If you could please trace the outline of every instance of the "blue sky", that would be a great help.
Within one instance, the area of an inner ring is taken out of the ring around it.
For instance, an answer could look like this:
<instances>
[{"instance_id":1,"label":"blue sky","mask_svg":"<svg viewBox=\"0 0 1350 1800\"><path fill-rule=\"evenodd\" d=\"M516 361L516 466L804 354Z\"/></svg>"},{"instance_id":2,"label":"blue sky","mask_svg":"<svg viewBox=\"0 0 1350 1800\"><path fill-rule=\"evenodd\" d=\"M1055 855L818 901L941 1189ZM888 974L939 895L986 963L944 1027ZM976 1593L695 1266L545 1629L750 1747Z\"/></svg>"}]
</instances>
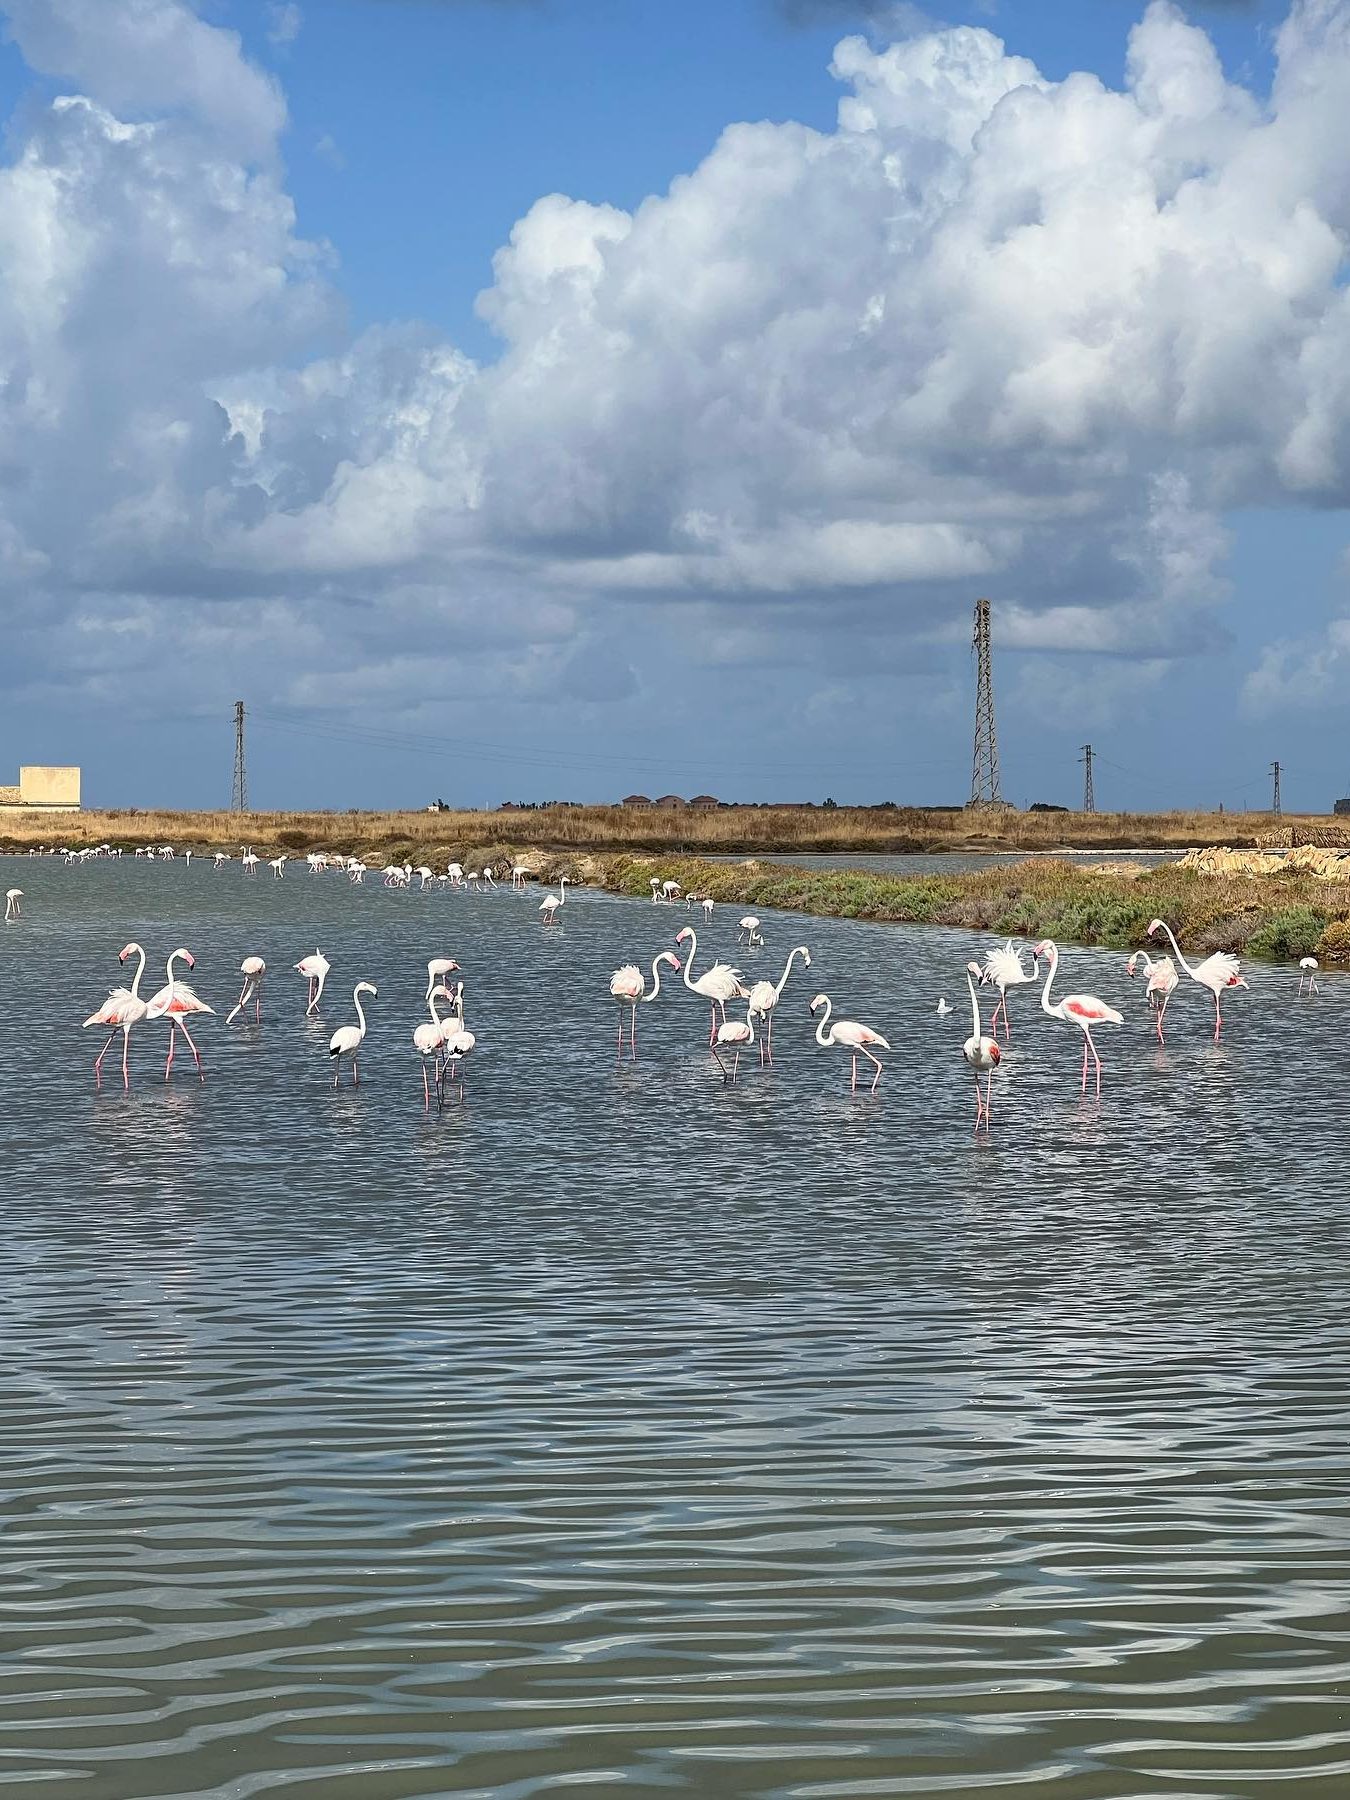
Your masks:
<instances>
[{"instance_id":1,"label":"blue sky","mask_svg":"<svg viewBox=\"0 0 1350 1800\"><path fill-rule=\"evenodd\" d=\"M1345 254L1350 7L1337 0L1198 7L1008 0L930 8L713 0L335 0L290 6L251 0L1 0L0 106L8 117L0 275L0 606L5 608L0 759L84 762L90 803L218 804L228 795L233 698L249 705L255 804L367 805L707 789L729 797L962 800L969 788L971 602L994 597L1004 792L1017 802L1075 797L1078 745L1095 743L1099 805L1256 804L1279 756L1287 804L1321 808L1350 787Z\"/></svg>"}]
</instances>

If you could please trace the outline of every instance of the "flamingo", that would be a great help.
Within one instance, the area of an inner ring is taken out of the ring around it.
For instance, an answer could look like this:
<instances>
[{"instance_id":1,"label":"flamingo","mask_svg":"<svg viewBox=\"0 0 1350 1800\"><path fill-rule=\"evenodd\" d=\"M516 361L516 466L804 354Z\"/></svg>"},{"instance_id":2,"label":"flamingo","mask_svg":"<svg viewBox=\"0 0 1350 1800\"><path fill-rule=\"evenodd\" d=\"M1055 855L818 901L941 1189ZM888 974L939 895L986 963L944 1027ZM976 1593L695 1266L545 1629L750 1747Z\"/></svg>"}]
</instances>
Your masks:
<instances>
[{"instance_id":1,"label":"flamingo","mask_svg":"<svg viewBox=\"0 0 1350 1800\"><path fill-rule=\"evenodd\" d=\"M714 1043L718 1024L717 1011L720 1006L724 1024L726 1001L735 998L749 999L748 991L742 985L739 971L717 961L696 980L691 978L692 962L697 953L697 937L692 927L686 926L676 936L677 945L688 937L690 946L683 973L684 984L691 990L709 999L711 1008L709 1045Z\"/></svg>"},{"instance_id":2,"label":"flamingo","mask_svg":"<svg viewBox=\"0 0 1350 1800\"><path fill-rule=\"evenodd\" d=\"M753 1016L748 1009L746 1021L735 1020L721 1023L709 1048L722 1072L724 1084L729 1080L733 1082L737 1079L741 1049L750 1047L755 1041ZM718 1045L735 1048L735 1058L730 1075L718 1052Z\"/></svg>"},{"instance_id":3,"label":"flamingo","mask_svg":"<svg viewBox=\"0 0 1350 1800\"><path fill-rule=\"evenodd\" d=\"M1159 1042L1164 1042L1163 1019L1171 996L1178 984L1179 977L1172 959L1166 956L1154 960L1147 951L1141 950L1132 954L1126 964L1127 973L1132 977L1138 973L1138 965L1142 965L1147 976L1146 999L1155 1011L1155 1028Z\"/></svg>"},{"instance_id":4,"label":"flamingo","mask_svg":"<svg viewBox=\"0 0 1350 1800\"><path fill-rule=\"evenodd\" d=\"M559 894L548 893L538 909L542 917L542 924L549 925L554 923L557 911L565 902L565 890L570 878L565 876L559 880Z\"/></svg>"},{"instance_id":5,"label":"flamingo","mask_svg":"<svg viewBox=\"0 0 1350 1800\"><path fill-rule=\"evenodd\" d=\"M455 959L448 957L440 957L429 960L427 965L428 983L425 999L430 1000L433 988L450 973L459 971L460 966Z\"/></svg>"},{"instance_id":6,"label":"flamingo","mask_svg":"<svg viewBox=\"0 0 1350 1800\"><path fill-rule=\"evenodd\" d=\"M1310 996L1319 992L1315 977L1319 964L1316 958L1311 956L1305 956L1299 960L1299 966L1301 971L1299 987L1299 994L1303 995L1307 983L1306 991Z\"/></svg>"},{"instance_id":7,"label":"flamingo","mask_svg":"<svg viewBox=\"0 0 1350 1800\"><path fill-rule=\"evenodd\" d=\"M738 927L737 942L741 942L741 934L745 933L746 948L762 947L763 940L759 933L760 919L753 915L746 915L740 919Z\"/></svg>"},{"instance_id":8,"label":"flamingo","mask_svg":"<svg viewBox=\"0 0 1350 1800\"><path fill-rule=\"evenodd\" d=\"M529 865L516 864L511 867L511 885L513 889L524 890L527 878L532 871Z\"/></svg>"},{"instance_id":9,"label":"flamingo","mask_svg":"<svg viewBox=\"0 0 1350 1800\"><path fill-rule=\"evenodd\" d=\"M1020 948L1014 949L1013 942L1009 939L1004 946L991 949L987 954L983 969L979 971L982 981L990 981L998 988L1000 999L991 1019L991 1032L996 1038L999 1012L1003 1014L1005 1040L1011 1038L1005 991L1010 987L1032 983L1037 977L1034 957L1032 973L1027 973L1023 968Z\"/></svg>"},{"instance_id":10,"label":"flamingo","mask_svg":"<svg viewBox=\"0 0 1350 1800\"><path fill-rule=\"evenodd\" d=\"M652 898L653 904L662 904L663 897L660 891L660 878L655 876L648 879L652 892Z\"/></svg>"},{"instance_id":11,"label":"flamingo","mask_svg":"<svg viewBox=\"0 0 1350 1800\"><path fill-rule=\"evenodd\" d=\"M443 1038L443 1023L436 1010L436 1001L442 997L449 1003L452 997L445 985L431 985L428 990L427 1003L431 1022L422 1022L414 1029L413 1040L415 1048L421 1056L424 1087L424 1110L429 1110L430 1092L426 1062L428 1056L435 1058L438 1087L438 1100L440 1092L440 1072L439 1061Z\"/></svg>"},{"instance_id":12,"label":"flamingo","mask_svg":"<svg viewBox=\"0 0 1350 1800\"><path fill-rule=\"evenodd\" d=\"M302 958L293 968L307 978L309 989L306 1016L317 1013L325 981L332 965L317 948L313 955Z\"/></svg>"},{"instance_id":13,"label":"flamingo","mask_svg":"<svg viewBox=\"0 0 1350 1800\"><path fill-rule=\"evenodd\" d=\"M1086 1093L1089 1050L1096 1064L1096 1091L1100 1096L1102 1064L1091 1035L1091 1025L1106 1023L1123 1024L1123 1016L1094 995L1072 993L1053 1005L1048 997L1057 969L1059 952L1053 941L1045 940L1033 950L1035 960L1048 959L1048 971L1041 998L1042 1010L1052 1017L1075 1023L1084 1033L1084 1050L1081 1092Z\"/></svg>"},{"instance_id":14,"label":"flamingo","mask_svg":"<svg viewBox=\"0 0 1350 1800\"><path fill-rule=\"evenodd\" d=\"M24 891L14 886L6 891L6 906L4 918L5 923L13 922L21 917L20 901Z\"/></svg>"},{"instance_id":15,"label":"flamingo","mask_svg":"<svg viewBox=\"0 0 1350 1800\"><path fill-rule=\"evenodd\" d=\"M609 990L611 995L619 1004L630 1008L630 1060L636 1060L635 1024L637 1004L654 1001L660 992L660 966L665 963L678 973L681 966L679 958L671 951L663 951L656 956L651 965L653 985L650 991L644 992L644 980L638 965L624 965L613 973ZM620 1011L617 1048L618 1057L622 1057L622 1015Z\"/></svg>"},{"instance_id":16,"label":"flamingo","mask_svg":"<svg viewBox=\"0 0 1350 1800\"><path fill-rule=\"evenodd\" d=\"M226 1016L225 1023L230 1024L239 1013L244 1010L251 998L255 1005L255 1020L260 1023L260 1000L262 981L266 966L264 960L258 956L247 956L240 965L240 971L246 978L237 1004Z\"/></svg>"},{"instance_id":17,"label":"flamingo","mask_svg":"<svg viewBox=\"0 0 1350 1800\"><path fill-rule=\"evenodd\" d=\"M982 981L993 979L997 985L997 978L987 976L978 963L971 961L967 966L967 981L972 1005L973 1033L962 1045L962 1056L974 1072L977 1099L976 1132L983 1122L988 1131L991 1119L991 1101L992 1073L1001 1061L1001 1051L995 1039L982 1033L979 1004L973 977ZM980 1091L979 1078L981 1072L987 1072L985 1092L982 1099Z\"/></svg>"},{"instance_id":18,"label":"flamingo","mask_svg":"<svg viewBox=\"0 0 1350 1800\"><path fill-rule=\"evenodd\" d=\"M124 963L127 957L136 952L139 959L131 988L113 988L103 1005L84 1022L84 1028L97 1024L110 1026L110 1034L94 1064L96 1087L101 1086L101 1065L120 1028L124 1037L123 1064L124 1088L129 1089L128 1051L130 1029L144 1019L148 1004L139 997L139 987L146 963L145 951L138 943L128 943L119 954L119 963Z\"/></svg>"},{"instance_id":19,"label":"flamingo","mask_svg":"<svg viewBox=\"0 0 1350 1800\"><path fill-rule=\"evenodd\" d=\"M672 879L667 879L662 884L662 893L667 903L674 904L682 892L681 884Z\"/></svg>"},{"instance_id":20,"label":"flamingo","mask_svg":"<svg viewBox=\"0 0 1350 1800\"><path fill-rule=\"evenodd\" d=\"M256 875L260 860L250 847L245 847L241 856L241 864L244 872L249 875Z\"/></svg>"},{"instance_id":21,"label":"flamingo","mask_svg":"<svg viewBox=\"0 0 1350 1800\"><path fill-rule=\"evenodd\" d=\"M184 1022L186 1015L195 1014L214 1015L214 1010L200 999L188 985L175 979L173 975L173 964L179 960L185 961L189 969L195 968L195 960L188 950L179 947L167 960L166 983L148 1002L145 1015L147 1021L167 1017L170 1024L170 1042L164 1077L166 1081L170 1078L176 1043L176 1033L181 1030L193 1055L200 1078L204 1083L205 1075L199 1052Z\"/></svg>"},{"instance_id":22,"label":"flamingo","mask_svg":"<svg viewBox=\"0 0 1350 1800\"><path fill-rule=\"evenodd\" d=\"M858 1055L863 1054L875 1065L876 1071L871 1090L875 1094L884 1066L869 1046L884 1048L889 1051L891 1047L885 1039L870 1028L850 1020L838 1020L831 1026L832 1002L827 995L818 994L810 1004L810 1012L814 1015L821 1006L825 1009L816 1029L816 1042L823 1047L846 1047L852 1051L852 1090L856 1092Z\"/></svg>"},{"instance_id":23,"label":"flamingo","mask_svg":"<svg viewBox=\"0 0 1350 1800\"><path fill-rule=\"evenodd\" d=\"M757 1015L763 1020L759 1041L762 1064L772 1062L772 1031L773 1013L781 997L795 959L800 955L806 968L811 966L811 956L806 946L798 946L790 952L777 985L765 979L755 983L751 988L748 999L748 1016L753 1017Z\"/></svg>"},{"instance_id":24,"label":"flamingo","mask_svg":"<svg viewBox=\"0 0 1350 1800\"><path fill-rule=\"evenodd\" d=\"M1214 1041L1218 1041L1222 1027L1220 995L1224 989L1234 987L1246 988L1249 984L1239 975L1240 965L1238 959L1226 952L1216 952L1194 968L1186 962L1171 928L1162 919L1154 919L1148 928L1150 938L1160 931L1167 936L1177 960L1190 978L1208 989L1214 997L1216 1013Z\"/></svg>"},{"instance_id":25,"label":"flamingo","mask_svg":"<svg viewBox=\"0 0 1350 1800\"><path fill-rule=\"evenodd\" d=\"M364 991L374 997L378 996L376 986L366 981L357 982L353 992L353 1001L360 1024L340 1026L330 1037L329 1054L335 1061L334 1091L338 1088L340 1078L341 1056L350 1055L353 1074L353 1086L359 1086L357 1059L360 1046L367 1032L367 1023L360 997Z\"/></svg>"},{"instance_id":26,"label":"flamingo","mask_svg":"<svg viewBox=\"0 0 1350 1800\"><path fill-rule=\"evenodd\" d=\"M474 1050L477 1041L475 1035L464 1027L463 982L458 982L452 1000L454 1011L445 1021L442 1028L442 1039L444 1058L439 1079L442 1087L448 1072L453 1086L458 1075L459 1097L462 1104L464 1096L463 1066L465 1058Z\"/></svg>"},{"instance_id":27,"label":"flamingo","mask_svg":"<svg viewBox=\"0 0 1350 1800\"><path fill-rule=\"evenodd\" d=\"M710 924L712 919L714 907L714 899L710 896L703 896L700 902L704 913L705 923Z\"/></svg>"}]
</instances>

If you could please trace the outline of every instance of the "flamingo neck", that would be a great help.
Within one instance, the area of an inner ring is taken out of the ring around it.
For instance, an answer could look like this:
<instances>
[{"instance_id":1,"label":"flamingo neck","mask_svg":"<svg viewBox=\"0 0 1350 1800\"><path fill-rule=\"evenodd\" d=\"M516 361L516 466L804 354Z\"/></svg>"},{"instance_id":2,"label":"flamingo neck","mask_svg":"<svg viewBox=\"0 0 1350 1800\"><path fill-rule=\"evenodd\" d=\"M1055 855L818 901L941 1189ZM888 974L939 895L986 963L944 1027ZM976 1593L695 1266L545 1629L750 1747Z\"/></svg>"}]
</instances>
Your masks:
<instances>
[{"instance_id":1,"label":"flamingo neck","mask_svg":"<svg viewBox=\"0 0 1350 1800\"><path fill-rule=\"evenodd\" d=\"M360 998L361 988L359 983L353 995L355 1009L358 1015L360 1033L363 1038L366 1033L366 1020Z\"/></svg>"},{"instance_id":2,"label":"flamingo neck","mask_svg":"<svg viewBox=\"0 0 1350 1800\"><path fill-rule=\"evenodd\" d=\"M815 1037L817 1043L823 1047L830 1047L832 1040L832 1027L827 1035L827 1028L832 1012L832 1001L826 996L823 1012L817 1026Z\"/></svg>"},{"instance_id":3,"label":"flamingo neck","mask_svg":"<svg viewBox=\"0 0 1350 1800\"><path fill-rule=\"evenodd\" d=\"M138 952L138 961L130 992L134 998L139 998L139 987L144 971L146 963L146 957L144 949L138 944L131 946Z\"/></svg>"},{"instance_id":4,"label":"flamingo neck","mask_svg":"<svg viewBox=\"0 0 1350 1800\"><path fill-rule=\"evenodd\" d=\"M971 999L973 1020L973 1035L978 1041L982 1036L982 1025L976 991L972 977L968 968L966 974L967 984Z\"/></svg>"},{"instance_id":5,"label":"flamingo neck","mask_svg":"<svg viewBox=\"0 0 1350 1800\"><path fill-rule=\"evenodd\" d=\"M689 941L689 952L685 959L683 974L684 985L692 991L699 992L697 986L692 976L692 967L697 951L697 941L696 934L692 927L687 927L685 934Z\"/></svg>"},{"instance_id":6,"label":"flamingo neck","mask_svg":"<svg viewBox=\"0 0 1350 1800\"><path fill-rule=\"evenodd\" d=\"M176 960L178 960L179 952L177 950L169 956L166 966L166 978L167 984L171 989L174 983L173 967Z\"/></svg>"},{"instance_id":7,"label":"flamingo neck","mask_svg":"<svg viewBox=\"0 0 1350 1800\"><path fill-rule=\"evenodd\" d=\"M809 954L804 946L797 946L789 954L783 972L775 989L776 997L780 1000L795 959L799 955L805 957Z\"/></svg>"},{"instance_id":8,"label":"flamingo neck","mask_svg":"<svg viewBox=\"0 0 1350 1800\"><path fill-rule=\"evenodd\" d=\"M662 952L655 957L651 965L653 984L651 991L641 996L644 1002L652 1001L659 995L661 979L660 974L660 967L667 953Z\"/></svg>"},{"instance_id":9,"label":"flamingo neck","mask_svg":"<svg viewBox=\"0 0 1350 1800\"><path fill-rule=\"evenodd\" d=\"M1187 961L1181 951L1174 934L1165 921L1160 921L1162 928L1172 947L1173 951L1181 965L1188 975L1194 978L1196 972Z\"/></svg>"},{"instance_id":10,"label":"flamingo neck","mask_svg":"<svg viewBox=\"0 0 1350 1800\"><path fill-rule=\"evenodd\" d=\"M1052 1016L1058 1016L1056 1007L1050 1001L1050 990L1057 971L1058 955L1057 949L1052 946L1047 953L1048 970L1041 997L1042 1009Z\"/></svg>"}]
</instances>

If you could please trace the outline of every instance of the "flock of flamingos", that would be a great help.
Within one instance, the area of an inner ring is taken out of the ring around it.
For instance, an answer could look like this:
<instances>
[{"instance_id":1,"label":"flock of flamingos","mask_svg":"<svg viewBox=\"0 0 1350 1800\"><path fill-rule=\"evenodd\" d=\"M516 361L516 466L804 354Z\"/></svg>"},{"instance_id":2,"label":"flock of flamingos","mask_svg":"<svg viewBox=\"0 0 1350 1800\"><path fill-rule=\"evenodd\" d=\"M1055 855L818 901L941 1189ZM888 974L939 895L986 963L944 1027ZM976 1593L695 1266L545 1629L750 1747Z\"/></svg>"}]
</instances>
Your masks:
<instances>
[{"instance_id":1,"label":"flock of flamingos","mask_svg":"<svg viewBox=\"0 0 1350 1800\"><path fill-rule=\"evenodd\" d=\"M613 972L608 993L620 1009L616 1049L635 1061L638 1008L659 998L663 966L682 975L683 984L710 1005L708 1046L726 1084L738 1080L741 1053L757 1048L762 1067L773 1063L773 1018L797 959L809 969L812 955L804 944L791 949L777 983L762 979L747 986L740 970L718 960L696 977L697 934L688 924L675 935L676 948L689 944L684 965L674 950L663 950L652 960L650 987L638 965L630 963ZM1103 1068L1092 1028L1123 1023L1123 1014L1093 994L1071 993L1052 1000L1060 952L1048 938L1032 947L1030 970L1013 942L990 949L983 963L969 961L965 970L973 1028L961 1054L975 1077L977 1131L990 1125L993 1075L1000 1063L999 1020L1008 1042L1008 991L1041 981L1040 964L1046 964L1040 1002L1043 1012L1082 1031L1081 1093L1087 1093L1091 1061L1098 1096ZM95 1085L101 1085L103 1062L120 1033L123 1086L129 1088L129 1042L133 1028L162 1020L170 1027L164 1077L170 1079L179 1032L203 1082L206 1074L187 1020L215 1013L175 971L177 963L193 970L194 956L181 946L167 959L165 984L147 999L139 994L147 953L135 942L119 951L119 962L137 957L131 986L114 988L83 1025L107 1028L108 1036L94 1063ZM443 1106L448 1092L464 1097L464 1065L478 1041L464 1023L464 981L448 982L460 967L452 957L436 957L428 961L425 1001L429 1016L411 1031L412 1045L421 1062L424 1107ZM1155 918L1147 935L1166 939L1175 957L1138 950L1125 963L1128 975L1142 974L1158 1040L1164 1042L1164 1018L1182 972L1214 997L1214 1041L1222 1035L1222 994L1246 986L1237 958L1219 951L1194 966L1187 962L1169 925ZM892 1048L880 1033L859 1021L835 1017L831 997L821 992L810 1001L817 1045L850 1053L852 1091L859 1087L859 1058L873 1066L869 1091L875 1093L885 1066L877 1053ZM407 864L387 866L378 873L387 887L436 884L465 889L497 887L497 874L451 863L444 874ZM333 1031L328 1048L338 1088L343 1058L350 1061L353 1085L359 1084L358 1060L368 1024L361 996L378 997L373 983L358 981L351 996L357 1020ZM242 989L225 1022L251 1016L260 1024L265 959L251 954L241 963ZM331 964L318 949L292 966L307 981L306 1015L317 1015ZM708 897L684 893L677 881L650 878L655 905L700 905L710 921L715 903ZM337 870L358 883L369 870L362 861L314 853L305 859L311 875ZM555 925L567 899L568 877L538 907L542 926ZM747 915L739 920L738 937L748 948L764 946L758 917ZM1301 958L1299 993L1317 993L1315 958ZM21 921L23 890L16 887L6 893L5 924ZM79 851L52 851L70 861L122 853L106 845ZM985 1033L978 989L991 986L999 994ZM522 892L533 872L526 864L510 871L510 886ZM244 874L256 876L261 860L247 847L240 859ZM134 855L173 861L172 846L138 849ZM273 877L284 880L287 857L268 862ZM727 1006L743 1001L746 1016L728 1019ZM212 858L218 870L232 859L219 851ZM954 1010L944 998L936 1003L939 1016Z\"/></svg>"}]
</instances>

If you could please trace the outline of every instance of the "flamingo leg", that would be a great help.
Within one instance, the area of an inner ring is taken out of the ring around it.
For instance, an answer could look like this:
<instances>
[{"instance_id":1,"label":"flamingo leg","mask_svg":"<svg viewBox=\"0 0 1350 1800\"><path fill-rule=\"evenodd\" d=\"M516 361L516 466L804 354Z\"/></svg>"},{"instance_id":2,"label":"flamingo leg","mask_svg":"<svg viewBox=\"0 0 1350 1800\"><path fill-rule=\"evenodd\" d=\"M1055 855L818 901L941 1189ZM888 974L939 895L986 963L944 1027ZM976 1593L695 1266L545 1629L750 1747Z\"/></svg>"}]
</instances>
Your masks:
<instances>
[{"instance_id":1,"label":"flamingo leg","mask_svg":"<svg viewBox=\"0 0 1350 1800\"><path fill-rule=\"evenodd\" d=\"M337 1091L339 1085L341 1061L339 1055L335 1062L335 1076L333 1085L334 1091Z\"/></svg>"},{"instance_id":2,"label":"flamingo leg","mask_svg":"<svg viewBox=\"0 0 1350 1800\"><path fill-rule=\"evenodd\" d=\"M986 1083L985 1108L984 1110L986 1131L990 1126L992 1115L992 1070L987 1074Z\"/></svg>"},{"instance_id":3,"label":"flamingo leg","mask_svg":"<svg viewBox=\"0 0 1350 1800\"><path fill-rule=\"evenodd\" d=\"M623 1036L622 1021L622 1016L620 1011L618 1026L618 1032L616 1052L616 1060L621 1059L622 1055Z\"/></svg>"},{"instance_id":4,"label":"flamingo leg","mask_svg":"<svg viewBox=\"0 0 1350 1800\"><path fill-rule=\"evenodd\" d=\"M715 1043L709 1047L721 1071L724 1084L729 1080L728 1072L717 1051Z\"/></svg>"},{"instance_id":5,"label":"flamingo leg","mask_svg":"<svg viewBox=\"0 0 1350 1800\"><path fill-rule=\"evenodd\" d=\"M101 1064L117 1033L117 1028L115 1027L97 1057L94 1064L94 1070L96 1081L96 1087L101 1086Z\"/></svg>"},{"instance_id":6,"label":"flamingo leg","mask_svg":"<svg viewBox=\"0 0 1350 1800\"><path fill-rule=\"evenodd\" d=\"M983 1118L984 1106L983 1098L981 1093L978 1070L975 1070L975 1085L977 1104L977 1109L975 1125L975 1129L978 1133Z\"/></svg>"},{"instance_id":7,"label":"flamingo leg","mask_svg":"<svg viewBox=\"0 0 1350 1800\"><path fill-rule=\"evenodd\" d=\"M1085 1026L1084 1031L1084 1042L1081 1086L1080 1091L1085 1094L1086 1090L1088 1063L1088 1051L1089 1035Z\"/></svg>"},{"instance_id":8,"label":"flamingo leg","mask_svg":"<svg viewBox=\"0 0 1350 1800\"><path fill-rule=\"evenodd\" d=\"M170 1022L170 1045L165 1070L164 1080L169 1080L173 1061L176 1042L176 1032L175 1023L171 1017Z\"/></svg>"},{"instance_id":9,"label":"flamingo leg","mask_svg":"<svg viewBox=\"0 0 1350 1800\"><path fill-rule=\"evenodd\" d=\"M424 1111L429 1111L430 1097L430 1091L425 1058L422 1060L422 1072L424 1088Z\"/></svg>"},{"instance_id":10,"label":"flamingo leg","mask_svg":"<svg viewBox=\"0 0 1350 1800\"><path fill-rule=\"evenodd\" d=\"M1165 1042L1163 1027L1163 1022L1170 995L1162 995L1159 1003L1156 1008L1155 1017L1158 1041L1161 1043Z\"/></svg>"},{"instance_id":11,"label":"flamingo leg","mask_svg":"<svg viewBox=\"0 0 1350 1800\"><path fill-rule=\"evenodd\" d=\"M861 1052L875 1065L876 1071L870 1090L872 1094L876 1092L881 1076L883 1065L880 1060L864 1047Z\"/></svg>"},{"instance_id":12,"label":"flamingo leg","mask_svg":"<svg viewBox=\"0 0 1350 1800\"><path fill-rule=\"evenodd\" d=\"M261 983L260 980L255 991L255 1022L260 1023L260 1005Z\"/></svg>"},{"instance_id":13,"label":"flamingo leg","mask_svg":"<svg viewBox=\"0 0 1350 1800\"><path fill-rule=\"evenodd\" d=\"M1086 1088L1086 1058L1089 1047L1095 1064L1096 1076L1096 1095L1100 1097L1101 1087L1102 1064L1089 1029L1084 1027L1085 1045L1084 1092Z\"/></svg>"},{"instance_id":14,"label":"flamingo leg","mask_svg":"<svg viewBox=\"0 0 1350 1800\"><path fill-rule=\"evenodd\" d=\"M630 1061L636 1061L636 1003L631 1007L630 1034Z\"/></svg>"},{"instance_id":15,"label":"flamingo leg","mask_svg":"<svg viewBox=\"0 0 1350 1800\"><path fill-rule=\"evenodd\" d=\"M185 1024L181 1019L177 1023L185 1038L192 1052L201 1080L205 1082L205 1076L198 1050Z\"/></svg>"},{"instance_id":16,"label":"flamingo leg","mask_svg":"<svg viewBox=\"0 0 1350 1800\"><path fill-rule=\"evenodd\" d=\"M772 1050L772 1031L773 1011L770 1010L765 1021L766 1051L766 1057L769 1064L773 1063Z\"/></svg>"},{"instance_id":17,"label":"flamingo leg","mask_svg":"<svg viewBox=\"0 0 1350 1800\"><path fill-rule=\"evenodd\" d=\"M359 1087L358 1059L357 1054L353 1051L352 1060L353 1082L353 1087Z\"/></svg>"},{"instance_id":18,"label":"flamingo leg","mask_svg":"<svg viewBox=\"0 0 1350 1800\"><path fill-rule=\"evenodd\" d=\"M122 1062L124 1081L124 1089L129 1091L129 1073L128 1064L129 1042L129 1031L123 1029L124 1045Z\"/></svg>"},{"instance_id":19,"label":"flamingo leg","mask_svg":"<svg viewBox=\"0 0 1350 1800\"><path fill-rule=\"evenodd\" d=\"M1216 1012L1216 1022L1214 1036L1214 1041L1218 1043L1222 1027L1221 1008L1219 996L1216 990L1215 996Z\"/></svg>"}]
</instances>

